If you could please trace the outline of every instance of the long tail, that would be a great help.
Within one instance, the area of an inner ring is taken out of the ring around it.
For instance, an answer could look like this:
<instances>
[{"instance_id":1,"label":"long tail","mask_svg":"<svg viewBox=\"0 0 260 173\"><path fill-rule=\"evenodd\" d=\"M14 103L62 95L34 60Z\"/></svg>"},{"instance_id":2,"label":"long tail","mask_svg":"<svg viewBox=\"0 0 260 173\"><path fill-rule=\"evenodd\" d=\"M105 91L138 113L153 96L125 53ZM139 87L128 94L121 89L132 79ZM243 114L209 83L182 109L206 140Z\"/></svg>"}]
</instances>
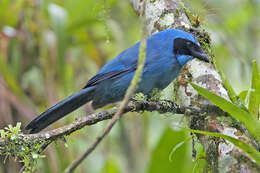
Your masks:
<instances>
[{"instance_id":1,"label":"long tail","mask_svg":"<svg viewBox=\"0 0 260 173\"><path fill-rule=\"evenodd\" d=\"M30 133L36 133L40 131L61 118L75 110L84 104L92 100L93 96L93 91L96 87L89 87L83 89L58 103L48 109L33 120L27 125L25 129L30 131Z\"/></svg>"}]
</instances>

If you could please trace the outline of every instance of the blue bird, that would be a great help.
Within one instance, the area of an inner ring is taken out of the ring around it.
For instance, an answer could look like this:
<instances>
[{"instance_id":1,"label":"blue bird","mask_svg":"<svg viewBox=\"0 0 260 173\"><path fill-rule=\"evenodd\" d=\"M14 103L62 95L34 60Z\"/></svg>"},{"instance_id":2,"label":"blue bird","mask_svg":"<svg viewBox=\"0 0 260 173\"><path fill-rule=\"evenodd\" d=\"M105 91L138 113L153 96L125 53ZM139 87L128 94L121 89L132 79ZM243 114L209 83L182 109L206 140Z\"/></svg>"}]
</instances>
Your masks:
<instances>
[{"instance_id":1,"label":"blue bird","mask_svg":"<svg viewBox=\"0 0 260 173\"><path fill-rule=\"evenodd\" d=\"M129 85L136 71L139 51L140 42L136 44L121 53L115 58L102 67L98 73L94 77L89 80L83 89L58 103L48 109L33 120L27 125L26 129L31 131L29 133L36 133L88 102L92 100L92 106L96 109L115 102L122 100ZM155 87L161 90L167 87L179 73L181 69L187 62L195 57L203 61L210 62L207 56L201 48L196 38L190 33L175 29L168 29L150 36L147 40L146 59L142 74L142 78L136 91L137 93L141 92L147 96Z\"/></svg>"}]
</instances>

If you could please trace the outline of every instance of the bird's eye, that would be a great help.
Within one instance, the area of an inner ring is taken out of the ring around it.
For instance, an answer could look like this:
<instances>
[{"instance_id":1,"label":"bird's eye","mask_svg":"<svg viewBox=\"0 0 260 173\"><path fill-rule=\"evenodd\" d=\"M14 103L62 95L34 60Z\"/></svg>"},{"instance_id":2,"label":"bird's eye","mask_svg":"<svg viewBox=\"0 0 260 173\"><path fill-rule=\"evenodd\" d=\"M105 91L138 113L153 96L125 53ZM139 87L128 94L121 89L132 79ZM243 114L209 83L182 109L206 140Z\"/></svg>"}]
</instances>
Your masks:
<instances>
[{"instance_id":1,"label":"bird's eye","mask_svg":"<svg viewBox=\"0 0 260 173\"><path fill-rule=\"evenodd\" d=\"M200 47L195 44L191 42L186 42L186 45L188 49L200 49L198 48Z\"/></svg>"},{"instance_id":2,"label":"bird's eye","mask_svg":"<svg viewBox=\"0 0 260 173\"><path fill-rule=\"evenodd\" d=\"M186 42L186 45L189 46L191 45L191 42L187 41L189 42Z\"/></svg>"}]
</instances>

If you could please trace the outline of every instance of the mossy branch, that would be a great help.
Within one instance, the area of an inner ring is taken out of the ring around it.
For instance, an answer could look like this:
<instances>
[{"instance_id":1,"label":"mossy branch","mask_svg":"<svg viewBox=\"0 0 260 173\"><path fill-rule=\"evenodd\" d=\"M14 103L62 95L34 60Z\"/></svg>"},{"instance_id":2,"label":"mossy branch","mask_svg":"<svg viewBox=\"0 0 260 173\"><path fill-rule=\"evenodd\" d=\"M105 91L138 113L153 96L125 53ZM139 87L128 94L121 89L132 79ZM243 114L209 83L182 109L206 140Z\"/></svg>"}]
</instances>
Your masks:
<instances>
[{"instance_id":1,"label":"mossy branch","mask_svg":"<svg viewBox=\"0 0 260 173\"><path fill-rule=\"evenodd\" d=\"M90 126L102 121L107 120L112 118L119 109L117 108L113 108L108 110L77 118L76 120L68 125L55 129L49 131L32 134L23 134L20 128L21 124L19 123L14 127L10 125L4 129L0 130L1 137L0 140L0 155L6 158L13 157L26 165L27 170L29 169L33 170L37 159L43 157L40 153L47 145L53 142L63 138L85 127L86 126ZM182 114L189 110L190 113L190 109L188 108L181 107L174 103L170 101L150 102L152 101L137 100L139 101L130 101L127 106L123 109L123 113L132 112L157 111L161 113L165 113Z\"/></svg>"}]
</instances>

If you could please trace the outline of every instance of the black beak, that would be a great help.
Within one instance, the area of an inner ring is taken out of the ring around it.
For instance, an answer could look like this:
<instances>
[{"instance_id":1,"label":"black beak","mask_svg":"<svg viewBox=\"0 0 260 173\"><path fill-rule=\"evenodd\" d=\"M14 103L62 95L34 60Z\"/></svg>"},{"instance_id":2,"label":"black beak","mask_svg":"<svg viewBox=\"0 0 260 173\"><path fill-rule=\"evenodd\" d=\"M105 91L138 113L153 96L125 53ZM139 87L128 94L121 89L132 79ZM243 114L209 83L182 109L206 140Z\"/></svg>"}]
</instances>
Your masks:
<instances>
[{"instance_id":1,"label":"black beak","mask_svg":"<svg viewBox=\"0 0 260 173\"><path fill-rule=\"evenodd\" d=\"M210 61L206 53L200 48L201 49L191 49L190 51L191 55L201 60L206 62L210 62Z\"/></svg>"}]
</instances>

